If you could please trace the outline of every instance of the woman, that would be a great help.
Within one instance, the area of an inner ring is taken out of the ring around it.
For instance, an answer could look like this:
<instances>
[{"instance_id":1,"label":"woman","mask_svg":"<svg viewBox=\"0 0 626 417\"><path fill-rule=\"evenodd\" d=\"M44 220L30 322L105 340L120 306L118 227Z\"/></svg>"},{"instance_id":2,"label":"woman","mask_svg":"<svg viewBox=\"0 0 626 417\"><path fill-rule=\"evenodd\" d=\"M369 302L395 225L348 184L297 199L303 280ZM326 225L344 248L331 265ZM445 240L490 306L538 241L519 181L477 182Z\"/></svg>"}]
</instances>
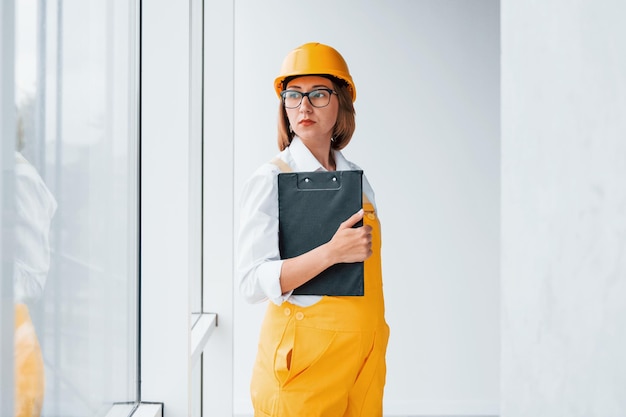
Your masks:
<instances>
[{"instance_id":1,"label":"woman","mask_svg":"<svg viewBox=\"0 0 626 417\"><path fill-rule=\"evenodd\" d=\"M297 257L281 260L278 241L278 205L277 174L287 171L361 170L358 166L346 159L340 151L350 142L355 126L355 86L343 57L332 47L317 43L307 43L289 53L274 84L279 99L278 146L281 151L274 160L261 166L245 184L242 197L237 268L242 295L251 303L270 300L261 330L259 346L251 383L251 395L256 417L265 416L313 417L382 416L382 400L386 372L385 357L389 331L385 322L380 255L380 228L375 210L373 189L363 175L364 207L342 223L330 241ZM364 296L345 297L292 294L293 290L334 264L364 261ZM351 227L363 219L363 227Z\"/></svg>"}]
</instances>

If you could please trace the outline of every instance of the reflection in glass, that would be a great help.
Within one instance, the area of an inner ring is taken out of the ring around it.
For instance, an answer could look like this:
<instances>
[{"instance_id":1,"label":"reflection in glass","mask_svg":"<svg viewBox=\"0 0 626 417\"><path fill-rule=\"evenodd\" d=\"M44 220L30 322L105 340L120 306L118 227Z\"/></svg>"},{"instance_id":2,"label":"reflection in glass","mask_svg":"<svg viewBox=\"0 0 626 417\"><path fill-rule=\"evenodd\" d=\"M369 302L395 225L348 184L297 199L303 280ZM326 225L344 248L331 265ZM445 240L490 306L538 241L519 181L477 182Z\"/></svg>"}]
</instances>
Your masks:
<instances>
[{"instance_id":1,"label":"reflection in glass","mask_svg":"<svg viewBox=\"0 0 626 417\"><path fill-rule=\"evenodd\" d=\"M16 200L14 269L15 329L14 340L15 352L14 361L16 370L15 379L15 416L20 417L40 416L43 404L44 394L44 364L38 337L30 316L28 304L36 302L42 296L50 264L50 255L49 234L51 221L58 204L35 169L19 151L23 138L23 131L18 124L18 150L15 154L15 173L16 183L15 188Z\"/></svg>"},{"instance_id":2,"label":"reflection in glass","mask_svg":"<svg viewBox=\"0 0 626 417\"><path fill-rule=\"evenodd\" d=\"M16 262L14 282L16 317L28 331L16 333L16 346L24 332L33 350L27 366L17 374L16 396L20 395L20 379L31 385L41 414L35 409L27 416L104 416L114 402L131 402L137 399L138 164L137 103L137 3L129 0L16 0L16 95L18 119L16 166L18 222L16 226ZM16 348L16 364L22 351ZM36 353L37 340L42 354Z\"/></svg>"}]
</instances>

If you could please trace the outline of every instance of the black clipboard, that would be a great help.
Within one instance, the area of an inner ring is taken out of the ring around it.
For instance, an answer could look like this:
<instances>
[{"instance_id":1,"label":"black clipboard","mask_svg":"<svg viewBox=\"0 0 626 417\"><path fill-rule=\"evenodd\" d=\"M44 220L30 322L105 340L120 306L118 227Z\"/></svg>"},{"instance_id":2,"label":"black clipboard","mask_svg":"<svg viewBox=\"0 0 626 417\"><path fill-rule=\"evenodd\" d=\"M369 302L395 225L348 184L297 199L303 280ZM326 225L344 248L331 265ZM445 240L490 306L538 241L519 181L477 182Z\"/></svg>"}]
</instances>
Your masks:
<instances>
[{"instance_id":1,"label":"black clipboard","mask_svg":"<svg viewBox=\"0 0 626 417\"><path fill-rule=\"evenodd\" d=\"M362 208L362 177L363 171L359 170L342 171L291 172L278 174L279 226L279 244L281 259L288 259L299 255L329 241L337 230L340 224ZM302 295L362 296L364 292L364 262L335 264L294 290L293 294ZM361 221L353 227L363 226Z\"/></svg>"}]
</instances>

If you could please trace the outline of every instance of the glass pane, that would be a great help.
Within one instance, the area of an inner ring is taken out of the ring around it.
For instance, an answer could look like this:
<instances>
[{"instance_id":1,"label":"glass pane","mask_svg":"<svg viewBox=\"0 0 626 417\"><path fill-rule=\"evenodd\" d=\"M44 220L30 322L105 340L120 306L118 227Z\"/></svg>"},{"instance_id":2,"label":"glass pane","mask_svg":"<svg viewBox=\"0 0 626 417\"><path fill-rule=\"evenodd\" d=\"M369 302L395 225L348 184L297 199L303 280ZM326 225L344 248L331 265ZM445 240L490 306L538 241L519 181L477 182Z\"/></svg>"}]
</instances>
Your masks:
<instances>
[{"instance_id":1,"label":"glass pane","mask_svg":"<svg viewBox=\"0 0 626 417\"><path fill-rule=\"evenodd\" d=\"M127 0L16 0L16 92L18 127L16 170L17 217L14 286L16 309L16 365L25 357L17 377L32 388L21 390L19 380L16 385L18 406L32 399L43 416L101 416L107 413L113 402L135 401L137 396L138 154L137 4Z\"/></svg>"}]
</instances>

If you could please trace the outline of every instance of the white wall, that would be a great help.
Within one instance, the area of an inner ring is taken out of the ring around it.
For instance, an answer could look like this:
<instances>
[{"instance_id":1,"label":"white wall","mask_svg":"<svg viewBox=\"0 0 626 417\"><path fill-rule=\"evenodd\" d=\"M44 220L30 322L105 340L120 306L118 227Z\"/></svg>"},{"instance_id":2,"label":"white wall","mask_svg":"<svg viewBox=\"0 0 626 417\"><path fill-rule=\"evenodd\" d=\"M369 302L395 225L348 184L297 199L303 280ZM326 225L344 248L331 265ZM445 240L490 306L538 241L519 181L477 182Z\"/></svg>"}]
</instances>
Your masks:
<instances>
[{"instance_id":1,"label":"white wall","mask_svg":"<svg viewBox=\"0 0 626 417\"><path fill-rule=\"evenodd\" d=\"M242 183L257 166L271 159L276 152L276 118L278 101L271 85L283 58L294 47L313 40L335 46L347 60L357 87L357 132L345 152L346 156L363 167L375 190L383 228L383 262L388 321L391 327L385 414L497 414L499 390L499 3L493 0L459 1L440 0L379 2L341 1L294 2L242 0L235 2L235 218ZM234 414L251 413L248 386L264 305L246 305L236 291L234 329Z\"/></svg>"},{"instance_id":2,"label":"white wall","mask_svg":"<svg viewBox=\"0 0 626 417\"><path fill-rule=\"evenodd\" d=\"M502 381L502 415L506 417L582 417L626 415L626 247L626 27L623 23L626 5L619 1L583 1L551 0L538 3L504 1L502 8L502 126L502 229L503 266Z\"/></svg>"}]
</instances>

